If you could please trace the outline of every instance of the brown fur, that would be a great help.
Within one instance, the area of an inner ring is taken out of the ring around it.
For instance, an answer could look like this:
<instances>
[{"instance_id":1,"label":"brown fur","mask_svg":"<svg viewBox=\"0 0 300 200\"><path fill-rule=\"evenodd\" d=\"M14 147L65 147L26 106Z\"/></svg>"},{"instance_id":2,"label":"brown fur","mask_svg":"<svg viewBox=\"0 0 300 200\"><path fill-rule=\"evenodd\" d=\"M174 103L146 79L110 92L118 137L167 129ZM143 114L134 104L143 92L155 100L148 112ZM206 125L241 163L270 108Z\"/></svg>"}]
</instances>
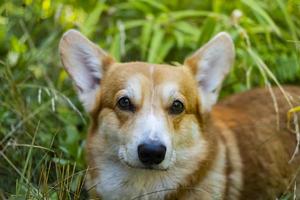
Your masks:
<instances>
[{"instance_id":1,"label":"brown fur","mask_svg":"<svg viewBox=\"0 0 300 200\"><path fill-rule=\"evenodd\" d=\"M288 162L291 158L296 147L296 135L287 130L287 111L290 109L287 102L278 88L273 88L278 103L280 122L277 127L277 116L271 96L267 89L256 89L242 94L238 94L228 98L219 103L215 108L212 114L216 119L223 121L232 132L237 140L240 151L243 164L244 186L241 192L241 199L275 199L287 191L292 189L294 184L293 180L300 166L298 156L289 164ZM299 105L300 88L294 87L285 87L284 89L294 96L294 105ZM290 188L287 187L291 184Z\"/></svg>"}]
</instances>

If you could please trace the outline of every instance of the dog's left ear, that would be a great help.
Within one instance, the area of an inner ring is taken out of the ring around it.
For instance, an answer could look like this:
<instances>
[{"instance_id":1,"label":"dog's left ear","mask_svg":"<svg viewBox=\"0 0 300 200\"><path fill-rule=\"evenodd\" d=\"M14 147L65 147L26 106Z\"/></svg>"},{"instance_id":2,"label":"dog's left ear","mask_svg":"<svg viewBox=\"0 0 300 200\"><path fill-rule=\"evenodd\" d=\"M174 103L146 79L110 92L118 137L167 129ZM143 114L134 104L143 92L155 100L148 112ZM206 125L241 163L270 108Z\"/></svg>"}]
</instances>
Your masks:
<instances>
[{"instance_id":1,"label":"dog's left ear","mask_svg":"<svg viewBox=\"0 0 300 200\"><path fill-rule=\"evenodd\" d=\"M64 67L75 84L77 88L77 93L86 110L90 112L94 106L97 98L96 95L100 88L101 82L104 75L108 68L114 61L106 52L90 41L84 36L79 32L75 30L68 30L63 36L60 41L59 45L59 49L62 62Z\"/></svg>"},{"instance_id":2,"label":"dog's left ear","mask_svg":"<svg viewBox=\"0 0 300 200\"><path fill-rule=\"evenodd\" d=\"M194 75L197 82L201 101L202 112L209 112L212 106L216 103L221 86L223 81L225 77L228 73L234 61L235 54L233 42L229 34L224 32L218 34L206 44L191 56L185 60L184 65L189 67Z\"/></svg>"}]
</instances>

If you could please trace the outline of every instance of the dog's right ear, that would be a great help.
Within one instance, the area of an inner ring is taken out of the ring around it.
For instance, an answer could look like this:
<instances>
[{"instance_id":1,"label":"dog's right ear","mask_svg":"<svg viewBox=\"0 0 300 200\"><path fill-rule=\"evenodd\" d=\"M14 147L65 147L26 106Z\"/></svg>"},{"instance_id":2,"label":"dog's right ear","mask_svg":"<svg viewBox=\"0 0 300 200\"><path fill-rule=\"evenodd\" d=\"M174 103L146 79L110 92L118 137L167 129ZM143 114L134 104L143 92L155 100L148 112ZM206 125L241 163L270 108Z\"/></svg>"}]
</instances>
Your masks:
<instances>
[{"instance_id":1,"label":"dog's right ear","mask_svg":"<svg viewBox=\"0 0 300 200\"><path fill-rule=\"evenodd\" d=\"M68 30L62 37L59 44L59 49L62 62L66 70L76 85L79 98L88 112L92 111L92 109L95 103L97 91L99 90L101 82L103 75L107 69L114 61L107 53L90 41L84 36L79 32L75 30Z\"/></svg>"}]
</instances>

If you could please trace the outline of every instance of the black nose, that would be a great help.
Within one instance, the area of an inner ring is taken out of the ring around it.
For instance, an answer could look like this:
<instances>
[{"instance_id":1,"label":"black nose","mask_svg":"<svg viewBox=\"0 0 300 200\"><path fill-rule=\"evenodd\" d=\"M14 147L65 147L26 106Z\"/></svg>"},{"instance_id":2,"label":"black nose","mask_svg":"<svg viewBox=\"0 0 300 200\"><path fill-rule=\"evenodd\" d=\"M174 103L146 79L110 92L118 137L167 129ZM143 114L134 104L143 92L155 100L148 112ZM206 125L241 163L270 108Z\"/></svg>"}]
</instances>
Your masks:
<instances>
[{"instance_id":1,"label":"black nose","mask_svg":"<svg viewBox=\"0 0 300 200\"><path fill-rule=\"evenodd\" d=\"M164 160L166 152L166 146L165 146L160 143L152 142L154 143L144 143L138 146L138 155L141 162L146 165L151 165L156 164L156 165L160 163Z\"/></svg>"}]
</instances>

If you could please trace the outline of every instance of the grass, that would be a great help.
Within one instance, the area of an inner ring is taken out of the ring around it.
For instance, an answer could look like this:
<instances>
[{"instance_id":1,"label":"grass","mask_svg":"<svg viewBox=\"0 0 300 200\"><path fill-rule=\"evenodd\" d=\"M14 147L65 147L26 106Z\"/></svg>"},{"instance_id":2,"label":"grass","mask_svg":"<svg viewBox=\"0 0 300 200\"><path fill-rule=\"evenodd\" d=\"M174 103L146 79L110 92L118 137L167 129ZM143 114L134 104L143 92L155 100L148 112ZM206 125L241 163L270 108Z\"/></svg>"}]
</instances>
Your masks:
<instances>
[{"instance_id":1,"label":"grass","mask_svg":"<svg viewBox=\"0 0 300 200\"><path fill-rule=\"evenodd\" d=\"M77 99L73 88L59 60L57 45L62 33L70 28L78 29L99 45L108 51L119 61L138 60L152 62L177 64L207 41L215 34L221 31L228 31L233 38L236 48L236 63L224 85L221 97L234 93L244 91L254 87L277 84L291 84L300 85L300 40L300 3L296 0L266 0L262 1L246 0L232 0L230 4L224 0L203 1L181 0L156 0L101 1L91 0L80 1L62 0L22 0L0 1L0 81L1 85L0 96L0 199L71 199L83 199L87 196L82 188L86 172L84 156L85 137L88 119ZM291 112L298 112L299 108L294 108ZM293 198L291 195L283 199Z\"/></svg>"}]
</instances>

